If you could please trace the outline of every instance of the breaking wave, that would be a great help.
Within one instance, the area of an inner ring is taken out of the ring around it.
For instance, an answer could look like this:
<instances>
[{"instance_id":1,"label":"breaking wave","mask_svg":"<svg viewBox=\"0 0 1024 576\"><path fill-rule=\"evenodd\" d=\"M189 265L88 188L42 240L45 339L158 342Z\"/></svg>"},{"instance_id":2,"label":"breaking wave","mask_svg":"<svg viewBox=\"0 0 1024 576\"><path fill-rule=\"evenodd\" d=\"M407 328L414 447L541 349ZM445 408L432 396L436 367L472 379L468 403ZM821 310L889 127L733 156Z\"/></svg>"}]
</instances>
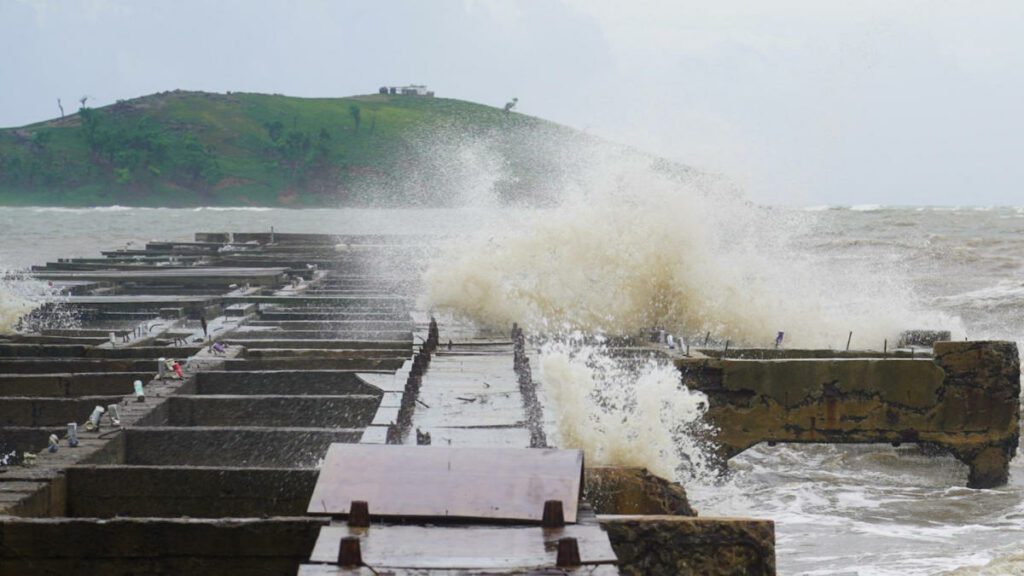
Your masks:
<instances>
[{"instance_id":1,"label":"breaking wave","mask_svg":"<svg viewBox=\"0 0 1024 576\"><path fill-rule=\"evenodd\" d=\"M784 331L789 346L843 346L850 331L855 332L854 346L877 348L904 329L934 327L963 333L956 318L924 310L896 267L884 262L873 268L829 258L800 247L794 239L809 233L807 212L756 206L721 184L667 170L651 159L619 150L588 150L575 179L567 185L557 206L516 215L515 223L456 238L428 265L424 278L426 305L449 310L485 325L506 326L515 321L536 332L565 333L576 329L592 333L633 334L655 326L692 337L710 332L715 340L767 346L778 331Z\"/></svg>"},{"instance_id":2,"label":"breaking wave","mask_svg":"<svg viewBox=\"0 0 1024 576\"><path fill-rule=\"evenodd\" d=\"M701 439L711 432L701 418L708 405L705 394L680 387L678 372L672 364L651 359L613 358L603 344L586 344L578 333L572 338L542 345L539 368L544 391L554 410L556 443L560 447L583 449L589 465L641 466L665 478L702 477L709 475L709 467Z\"/></svg>"}]
</instances>

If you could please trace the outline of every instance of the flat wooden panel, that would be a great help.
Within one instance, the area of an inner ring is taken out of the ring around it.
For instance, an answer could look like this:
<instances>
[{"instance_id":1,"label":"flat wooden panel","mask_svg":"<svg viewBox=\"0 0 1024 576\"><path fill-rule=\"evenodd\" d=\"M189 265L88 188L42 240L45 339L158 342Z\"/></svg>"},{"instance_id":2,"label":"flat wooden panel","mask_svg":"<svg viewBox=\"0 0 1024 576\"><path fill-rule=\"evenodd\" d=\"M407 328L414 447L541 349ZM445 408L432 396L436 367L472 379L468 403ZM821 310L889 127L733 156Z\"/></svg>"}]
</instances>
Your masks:
<instances>
[{"instance_id":1,"label":"flat wooden panel","mask_svg":"<svg viewBox=\"0 0 1024 576\"><path fill-rule=\"evenodd\" d=\"M322 528L311 557L312 562L336 563L341 538L347 536L360 536L363 563L374 568L434 569L531 569L555 566L557 551L557 542L560 538L572 537L577 539L582 562L586 564L614 564L617 560L606 533L596 524L569 525L560 530L546 530L540 527L484 527L478 526L434 527L387 525L375 525L365 529L331 526Z\"/></svg>"},{"instance_id":2,"label":"flat wooden panel","mask_svg":"<svg viewBox=\"0 0 1024 576\"><path fill-rule=\"evenodd\" d=\"M440 517L540 521L546 500L562 500L566 522L576 522L584 454L578 450L566 450L503 448L466 448L430 446L331 444L308 508L310 514L344 515L348 513L352 500L368 501L370 515L378 517Z\"/></svg>"},{"instance_id":3,"label":"flat wooden panel","mask_svg":"<svg viewBox=\"0 0 1024 576\"><path fill-rule=\"evenodd\" d=\"M300 566L297 576L481 576L481 572L477 570L440 570L400 569L372 570L368 568L343 568L336 565L314 564L305 564ZM549 568L525 572L519 569L499 570L488 570L485 576L564 576L568 575L577 576L619 576L619 572L617 566L606 564L600 565L587 565L572 569Z\"/></svg>"}]
</instances>

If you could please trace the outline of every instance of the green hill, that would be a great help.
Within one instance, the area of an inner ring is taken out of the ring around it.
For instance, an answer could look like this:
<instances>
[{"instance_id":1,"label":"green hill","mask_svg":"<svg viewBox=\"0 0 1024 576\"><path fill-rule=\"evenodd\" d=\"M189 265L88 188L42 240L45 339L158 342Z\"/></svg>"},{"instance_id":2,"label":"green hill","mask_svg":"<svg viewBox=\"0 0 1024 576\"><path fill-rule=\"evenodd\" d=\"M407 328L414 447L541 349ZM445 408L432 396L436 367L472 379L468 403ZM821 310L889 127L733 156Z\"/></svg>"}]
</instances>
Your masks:
<instances>
[{"instance_id":1,"label":"green hill","mask_svg":"<svg viewBox=\"0 0 1024 576\"><path fill-rule=\"evenodd\" d=\"M66 117L18 128L0 129L0 204L80 206L104 205L153 206L244 205L263 206L339 206L407 204L444 205L453 203L451 187L470 185L468 171L491 173L500 196L526 201L542 198L559 168L554 151L568 139L583 137L576 131L539 119L465 101L419 96L373 95L344 98L299 98L276 95L237 93L220 94L176 91L142 97L95 109L84 108Z\"/></svg>"}]
</instances>

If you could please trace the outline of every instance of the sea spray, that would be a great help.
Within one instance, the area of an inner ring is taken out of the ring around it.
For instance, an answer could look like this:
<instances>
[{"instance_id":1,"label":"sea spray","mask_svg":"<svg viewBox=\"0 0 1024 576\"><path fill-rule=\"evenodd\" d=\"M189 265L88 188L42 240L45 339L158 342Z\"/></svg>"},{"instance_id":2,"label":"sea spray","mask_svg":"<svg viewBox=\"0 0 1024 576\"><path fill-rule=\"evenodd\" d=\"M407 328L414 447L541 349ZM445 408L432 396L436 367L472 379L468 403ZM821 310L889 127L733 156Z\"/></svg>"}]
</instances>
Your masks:
<instances>
[{"instance_id":1,"label":"sea spray","mask_svg":"<svg viewBox=\"0 0 1024 576\"><path fill-rule=\"evenodd\" d=\"M17 451L12 451L8 453L0 452L0 466L6 466L16 463Z\"/></svg>"},{"instance_id":2,"label":"sea spray","mask_svg":"<svg viewBox=\"0 0 1024 576\"><path fill-rule=\"evenodd\" d=\"M7 273L0 270L0 334L10 334L16 331L22 318L46 300L50 292L44 284L17 273Z\"/></svg>"},{"instance_id":3,"label":"sea spray","mask_svg":"<svg viewBox=\"0 0 1024 576\"><path fill-rule=\"evenodd\" d=\"M672 364L663 359L614 356L603 342L587 343L578 333L569 338L543 344L540 352L539 375L543 390L553 410L553 429L550 434L561 447L582 449L589 465L642 466L663 477L677 479L705 476L709 471L704 442L711 431L701 418L707 407L707 396L681 385L678 372Z\"/></svg>"},{"instance_id":4,"label":"sea spray","mask_svg":"<svg viewBox=\"0 0 1024 576\"><path fill-rule=\"evenodd\" d=\"M807 212L755 206L726 188L659 169L656 162L635 154L599 154L580 173L556 207L529 212L506 227L492 227L453 240L430 262L424 276L425 306L450 310L484 325L505 326L515 322L541 333L571 329L629 335L654 326L688 336L710 333L717 340L768 347L778 331L785 331L788 346L842 347L850 331L855 332L854 347L878 348L907 328L940 326L961 334L960 324L950 317L925 312L895 266L888 265L887 272L813 256L795 240L806 231Z\"/></svg>"},{"instance_id":5,"label":"sea spray","mask_svg":"<svg viewBox=\"0 0 1024 576\"><path fill-rule=\"evenodd\" d=\"M74 312L65 306L61 306L62 297L58 289L51 285L33 278L24 271L6 271L0 262L0 334L11 334L20 330L46 328L59 328L75 326L77 322Z\"/></svg>"}]
</instances>

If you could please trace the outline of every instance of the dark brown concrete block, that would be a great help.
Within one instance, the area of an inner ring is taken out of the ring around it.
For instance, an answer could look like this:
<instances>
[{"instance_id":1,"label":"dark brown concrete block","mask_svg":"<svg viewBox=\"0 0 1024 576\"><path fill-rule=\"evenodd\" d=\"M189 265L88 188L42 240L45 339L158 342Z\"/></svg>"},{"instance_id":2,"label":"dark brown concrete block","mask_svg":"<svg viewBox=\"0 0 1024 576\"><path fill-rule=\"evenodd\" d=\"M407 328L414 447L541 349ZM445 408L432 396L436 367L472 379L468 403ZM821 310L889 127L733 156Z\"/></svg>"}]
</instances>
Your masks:
<instances>
[{"instance_id":1,"label":"dark brown concrete block","mask_svg":"<svg viewBox=\"0 0 1024 576\"><path fill-rule=\"evenodd\" d=\"M626 576L709 576L744 574L750 576L770 576L775 574L774 523L769 520L705 518L691 518L675 516L599 516L600 525L606 530L619 560L620 573Z\"/></svg>"}]
</instances>

